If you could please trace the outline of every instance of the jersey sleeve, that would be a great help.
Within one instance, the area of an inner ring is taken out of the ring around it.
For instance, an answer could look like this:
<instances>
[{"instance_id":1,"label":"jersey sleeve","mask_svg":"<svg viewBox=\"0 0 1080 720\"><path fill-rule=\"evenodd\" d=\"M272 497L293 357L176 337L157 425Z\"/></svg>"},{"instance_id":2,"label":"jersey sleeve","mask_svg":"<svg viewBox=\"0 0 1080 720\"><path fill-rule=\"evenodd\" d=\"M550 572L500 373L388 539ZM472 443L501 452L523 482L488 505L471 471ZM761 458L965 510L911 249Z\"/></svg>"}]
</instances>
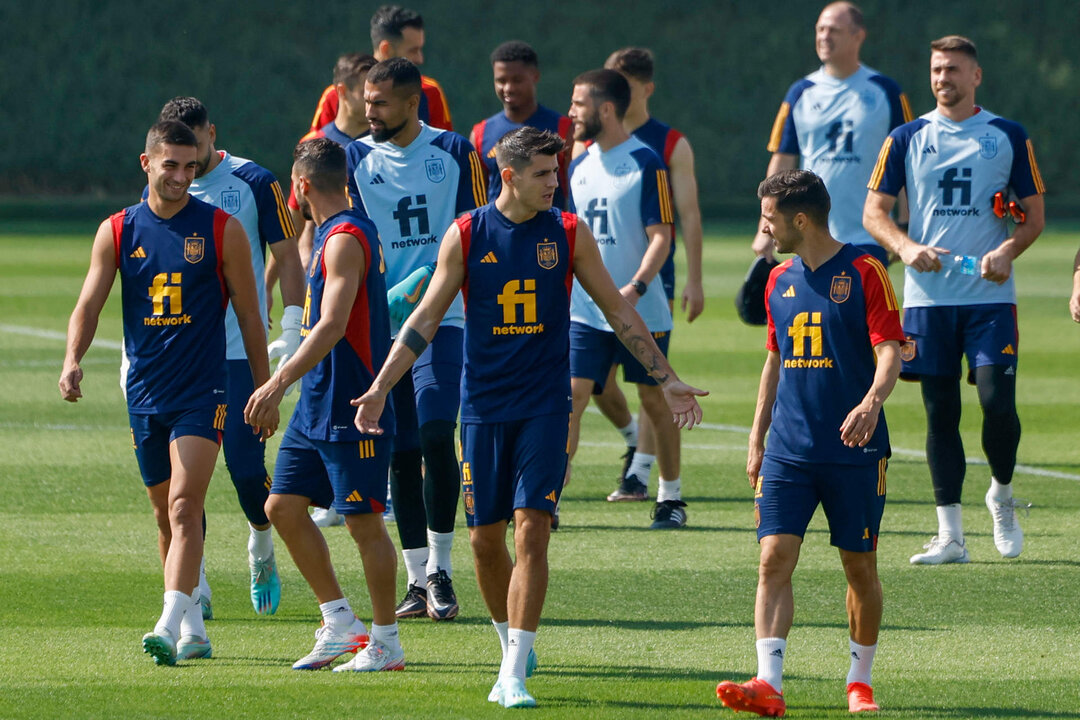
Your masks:
<instances>
[{"instance_id":1,"label":"jersey sleeve","mask_svg":"<svg viewBox=\"0 0 1080 720\"><path fill-rule=\"evenodd\" d=\"M356 179L356 172L363 158L363 153L359 143L355 142L349 145L346 149L347 169L347 190L350 200L352 208L365 215L368 216L364 203L359 191Z\"/></svg>"},{"instance_id":2,"label":"jersey sleeve","mask_svg":"<svg viewBox=\"0 0 1080 720\"><path fill-rule=\"evenodd\" d=\"M902 343L906 340L901 325L899 305L886 268L880 261L868 254L855 259L854 265L861 277L865 302L867 326L872 347L891 340Z\"/></svg>"},{"instance_id":3,"label":"jersey sleeve","mask_svg":"<svg viewBox=\"0 0 1080 720\"><path fill-rule=\"evenodd\" d=\"M1045 193L1045 187L1042 180L1035 157L1032 143L1023 127L1017 123L1000 118L996 118L989 123L1005 133L1008 137L1013 150L1013 159L1010 175L1009 185L1018 198L1028 197L1032 195Z\"/></svg>"},{"instance_id":4,"label":"jersey sleeve","mask_svg":"<svg viewBox=\"0 0 1080 720\"><path fill-rule=\"evenodd\" d=\"M430 77L422 76L422 90L428 101L429 118L427 122L431 126L449 131L453 131L450 109L444 92L439 83Z\"/></svg>"},{"instance_id":5,"label":"jersey sleeve","mask_svg":"<svg viewBox=\"0 0 1080 720\"><path fill-rule=\"evenodd\" d=\"M582 153L571 161L568 167L567 174L567 191L566 195L567 205L567 210L572 213L576 213L576 208L573 197L572 189L572 179L576 170L587 155L587 151Z\"/></svg>"},{"instance_id":6,"label":"jersey sleeve","mask_svg":"<svg viewBox=\"0 0 1080 720\"><path fill-rule=\"evenodd\" d=\"M642 166L641 214L643 225L647 227L656 224L672 224L674 220L674 214L672 206L672 195L669 183L667 170L653 151L647 150L637 150L633 153L639 160Z\"/></svg>"},{"instance_id":7,"label":"jersey sleeve","mask_svg":"<svg viewBox=\"0 0 1080 720\"><path fill-rule=\"evenodd\" d=\"M909 103L906 96L902 91L898 83L884 75L872 75L869 80L880 87L886 96L890 111L889 130L891 131L913 119Z\"/></svg>"},{"instance_id":8,"label":"jersey sleeve","mask_svg":"<svg viewBox=\"0 0 1080 720\"><path fill-rule=\"evenodd\" d=\"M484 165L478 154L469 142L462 137L455 135L455 141L449 149L459 168L460 177L458 187L455 210L455 216L470 211L486 204L487 193L486 184L486 173Z\"/></svg>"},{"instance_id":9,"label":"jersey sleeve","mask_svg":"<svg viewBox=\"0 0 1080 720\"><path fill-rule=\"evenodd\" d=\"M286 199L279 183L271 173L253 163L249 163L236 171L236 175L249 184L256 201L260 239L264 244L272 244L295 235L296 231L289 212Z\"/></svg>"},{"instance_id":10,"label":"jersey sleeve","mask_svg":"<svg viewBox=\"0 0 1080 720\"><path fill-rule=\"evenodd\" d=\"M906 184L906 156L913 135L929 121L921 119L903 125L891 132L883 144L867 187L872 190L896 197Z\"/></svg>"},{"instance_id":11,"label":"jersey sleeve","mask_svg":"<svg viewBox=\"0 0 1080 720\"><path fill-rule=\"evenodd\" d=\"M792 111L804 91L814 83L804 79L793 84L789 89L782 103L775 119L767 146L767 150L772 153L781 153L799 155L800 151Z\"/></svg>"},{"instance_id":12,"label":"jersey sleeve","mask_svg":"<svg viewBox=\"0 0 1080 720\"><path fill-rule=\"evenodd\" d=\"M309 130L316 131L335 119L337 114L338 104L338 99L335 86L331 83L323 92L319 99Z\"/></svg>"},{"instance_id":13,"label":"jersey sleeve","mask_svg":"<svg viewBox=\"0 0 1080 720\"><path fill-rule=\"evenodd\" d=\"M771 310L770 299L778 277L790 266L790 261L785 261L771 271L765 289L765 304L767 320L767 333L765 346L768 351L775 352L779 352L779 347L777 339L775 326Z\"/></svg>"}]
</instances>

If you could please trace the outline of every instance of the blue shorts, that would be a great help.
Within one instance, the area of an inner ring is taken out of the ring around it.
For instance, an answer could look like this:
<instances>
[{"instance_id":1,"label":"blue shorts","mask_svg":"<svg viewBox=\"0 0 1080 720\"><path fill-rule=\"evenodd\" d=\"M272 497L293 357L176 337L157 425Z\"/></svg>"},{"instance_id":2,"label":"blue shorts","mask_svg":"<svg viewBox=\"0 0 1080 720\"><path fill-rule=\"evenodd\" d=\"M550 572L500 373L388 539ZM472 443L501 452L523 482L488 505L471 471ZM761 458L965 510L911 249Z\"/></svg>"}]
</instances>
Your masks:
<instances>
[{"instance_id":1,"label":"blue shorts","mask_svg":"<svg viewBox=\"0 0 1080 720\"><path fill-rule=\"evenodd\" d=\"M612 365L621 364L623 368L623 377L625 382L654 386L658 385L657 381L648 375L647 371L622 343L613 332L598 330L582 323L572 322L570 329L570 368L571 378L583 378L595 381L594 394L600 394L603 390ZM667 356L670 337L670 331L652 332L654 340L665 357Z\"/></svg>"},{"instance_id":2,"label":"blue shorts","mask_svg":"<svg viewBox=\"0 0 1080 720\"><path fill-rule=\"evenodd\" d=\"M675 264L674 260L675 254L675 244L673 236L670 250L667 258L659 273L665 294L669 302L673 302L675 293Z\"/></svg>"},{"instance_id":3,"label":"blue shorts","mask_svg":"<svg viewBox=\"0 0 1080 720\"><path fill-rule=\"evenodd\" d=\"M904 379L917 379L920 375L961 377L961 357L966 356L969 370L968 381L974 383L974 368L990 365L1016 367L1018 355L1018 330L1015 304L996 304L907 308L904 312L903 325L906 341L901 349L902 368L901 375Z\"/></svg>"},{"instance_id":4,"label":"blue shorts","mask_svg":"<svg viewBox=\"0 0 1080 720\"><path fill-rule=\"evenodd\" d=\"M276 463L270 494L289 494L310 498L311 504L321 507L331 507L341 515L375 513L385 512L391 439L383 436L368 436L358 442L331 442L311 439L289 424L282 439Z\"/></svg>"},{"instance_id":5,"label":"blue shorts","mask_svg":"<svg viewBox=\"0 0 1080 720\"><path fill-rule=\"evenodd\" d=\"M787 534L803 537L819 502L824 509L830 529L830 543L840 549L855 552L875 551L885 502L887 459L883 458L876 463L868 465L852 465L801 463L775 459L765 456L755 491L755 518L758 540L770 535Z\"/></svg>"},{"instance_id":6,"label":"blue shorts","mask_svg":"<svg viewBox=\"0 0 1080 720\"><path fill-rule=\"evenodd\" d=\"M411 377L403 377L391 392L396 421L396 432L393 445L394 452L416 449L420 447L418 428L433 420L457 421L460 402L460 390L463 360L463 329L450 326L440 326L430 344L413 365Z\"/></svg>"},{"instance_id":7,"label":"blue shorts","mask_svg":"<svg viewBox=\"0 0 1080 720\"><path fill-rule=\"evenodd\" d=\"M227 407L225 403L169 413L149 414L129 414L130 427L134 449L144 484L151 487L169 480L171 476L170 443L180 437L187 436L203 437L220 445L226 421Z\"/></svg>"},{"instance_id":8,"label":"blue shorts","mask_svg":"<svg viewBox=\"0 0 1080 720\"><path fill-rule=\"evenodd\" d=\"M887 268L889 265L889 255L887 250L876 243L871 244L858 244L854 246L858 249L870 255L878 260Z\"/></svg>"},{"instance_id":9,"label":"blue shorts","mask_svg":"<svg viewBox=\"0 0 1080 720\"><path fill-rule=\"evenodd\" d=\"M248 360L227 360L226 365L226 380L228 409L224 427L223 450L227 468L234 479L257 478L262 479L267 476L264 459L265 444L261 439L244 420L244 409L254 389L253 381Z\"/></svg>"},{"instance_id":10,"label":"blue shorts","mask_svg":"<svg viewBox=\"0 0 1080 720\"><path fill-rule=\"evenodd\" d=\"M555 414L499 423L462 423L461 438L462 460L461 469L463 497L468 527L487 525L510 519L517 508L529 508L554 513L563 485L567 463L569 414Z\"/></svg>"}]
</instances>

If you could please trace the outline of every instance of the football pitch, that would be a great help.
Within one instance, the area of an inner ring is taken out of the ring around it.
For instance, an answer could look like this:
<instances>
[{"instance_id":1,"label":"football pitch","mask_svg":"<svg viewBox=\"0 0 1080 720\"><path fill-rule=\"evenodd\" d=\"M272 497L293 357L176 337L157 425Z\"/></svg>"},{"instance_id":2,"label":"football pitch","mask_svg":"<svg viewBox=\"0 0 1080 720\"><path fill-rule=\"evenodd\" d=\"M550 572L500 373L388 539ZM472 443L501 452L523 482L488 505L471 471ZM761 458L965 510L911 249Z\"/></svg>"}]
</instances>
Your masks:
<instances>
[{"instance_id":1,"label":"football pitch","mask_svg":"<svg viewBox=\"0 0 1080 720\"><path fill-rule=\"evenodd\" d=\"M454 552L455 583L462 610L456 622L402 621L407 671L364 675L292 671L289 665L311 649L319 619L317 603L278 538L276 548L284 595L276 616L256 617L249 602L245 523L221 458L208 497L207 573L214 592L213 659L160 668L141 652L140 639L160 613L161 581L154 520L137 471L118 382L120 325L117 283L84 363L83 399L75 406L61 401L56 385L64 353L63 335L87 266L93 227L27 227L0 237L0 717L475 718L503 716L507 711L485 701L498 670L498 643L475 584L463 516ZM746 680L756 669L752 615L757 572L752 497L745 475L745 448L764 351L764 330L741 325L731 299L749 261L750 225L712 227L705 246L706 310L691 326L677 319L671 360L683 379L712 392L702 400L706 424L683 435L683 491L690 523L681 531L648 531L650 503L605 503L620 466L621 438L597 413L586 414L573 482L564 493L561 529L552 537L550 587L536 646L541 666L528 685L541 705L529 715L564 718L734 717L714 697L719 679ZM964 499L970 566L916 567L907 563L937 528L923 451L924 418L917 386L901 383L886 405L894 450L878 556L886 607L873 681L884 718L1078 718L1080 709L1080 328L1068 318L1071 261L1080 241L1080 227L1053 224L1017 264L1021 340L1017 400L1023 429L1014 492L1034 505L1021 521L1027 540L1021 558L1003 561L993 547L990 519L982 501L990 473L981 461L980 416L973 387L965 390L962 429L970 465ZM847 717L844 689L848 653L843 574L820 512L811 526L795 576L795 624L789 638L784 689L790 718ZM342 586L363 620L371 621L358 553L342 527L325 530ZM267 458L271 466L280 434L269 442ZM892 267L893 282L900 290L903 271ZM399 558L399 595L406 583Z\"/></svg>"}]
</instances>

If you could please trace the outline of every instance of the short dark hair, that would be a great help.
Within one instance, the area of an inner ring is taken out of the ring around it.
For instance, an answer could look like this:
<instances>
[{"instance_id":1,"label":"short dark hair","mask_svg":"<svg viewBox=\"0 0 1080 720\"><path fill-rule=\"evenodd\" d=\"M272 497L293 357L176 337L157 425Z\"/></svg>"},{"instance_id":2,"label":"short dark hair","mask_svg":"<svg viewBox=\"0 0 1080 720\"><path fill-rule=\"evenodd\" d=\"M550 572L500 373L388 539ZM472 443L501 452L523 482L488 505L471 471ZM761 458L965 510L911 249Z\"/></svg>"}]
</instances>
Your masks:
<instances>
[{"instance_id":1,"label":"short dark hair","mask_svg":"<svg viewBox=\"0 0 1080 720\"><path fill-rule=\"evenodd\" d=\"M516 40L512 40L503 43L496 47L490 57L491 63L502 62L521 62L528 66L539 67L538 56L535 50L526 42Z\"/></svg>"},{"instance_id":2,"label":"short dark hair","mask_svg":"<svg viewBox=\"0 0 1080 720\"><path fill-rule=\"evenodd\" d=\"M209 123L207 108L196 97L178 96L168 101L160 111L158 120L163 121L167 120L178 121L186 125L190 128L203 127Z\"/></svg>"},{"instance_id":3,"label":"short dark hair","mask_svg":"<svg viewBox=\"0 0 1080 720\"><path fill-rule=\"evenodd\" d=\"M347 181L346 156L344 148L336 142L328 138L322 137L302 141L295 147L293 155L295 168L298 173L306 176L318 191L326 193L341 192Z\"/></svg>"},{"instance_id":4,"label":"short dark hair","mask_svg":"<svg viewBox=\"0 0 1080 720\"><path fill-rule=\"evenodd\" d=\"M362 53L349 53L339 57L335 65L333 73L333 80L334 84L342 83L350 90L356 86L377 62L373 55Z\"/></svg>"},{"instance_id":5,"label":"short dark hair","mask_svg":"<svg viewBox=\"0 0 1080 720\"><path fill-rule=\"evenodd\" d=\"M797 213L804 213L812 222L821 227L827 227L831 201L824 183L820 177L812 172L799 169L779 171L760 182L757 193L759 198L772 197L776 198L777 210L789 219Z\"/></svg>"},{"instance_id":6,"label":"short dark hair","mask_svg":"<svg viewBox=\"0 0 1080 720\"><path fill-rule=\"evenodd\" d=\"M511 167L517 169L529 164L536 155L540 154L554 156L563 151L565 147L565 141L557 134L546 130L542 130L529 126L523 126L503 136L495 145L496 160L499 168Z\"/></svg>"},{"instance_id":7,"label":"short dark hair","mask_svg":"<svg viewBox=\"0 0 1080 720\"><path fill-rule=\"evenodd\" d=\"M146 154L150 154L152 150L163 144L183 146L197 147L198 143L194 133L188 125L177 120L163 120L154 124L148 131L144 150Z\"/></svg>"},{"instance_id":8,"label":"short dark hair","mask_svg":"<svg viewBox=\"0 0 1080 720\"><path fill-rule=\"evenodd\" d=\"M373 48L377 49L380 43L385 40L394 43L402 41L403 31L407 26L419 30L423 30L423 20L421 15L416 11L395 5L383 5L376 10L371 19L370 26L370 32Z\"/></svg>"},{"instance_id":9,"label":"short dark hair","mask_svg":"<svg viewBox=\"0 0 1080 720\"><path fill-rule=\"evenodd\" d=\"M587 71L574 79L574 86L584 85L589 87L591 96L599 103L612 102L615 107L616 116L621 120L629 107L631 94L630 87L625 77L619 71L604 68Z\"/></svg>"},{"instance_id":10,"label":"short dark hair","mask_svg":"<svg viewBox=\"0 0 1080 720\"><path fill-rule=\"evenodd\" d=\"M864 15L860 7L853 3L845 0L832 3L825 7L841 6L845 9L853 26L857 30L865 30L865 22Z\"/></svg>"},{"instance_id":11,"label":"short dark hair","mask_svg":"<svg viewBox=\"0 0 1080 720\"><path fill-rule=\"evenodd\" d=\"M613 52L605 62L604 68L615 70L639 82L647 83L652 81L654 72L654 55L650 49L639 47L627 47Z\"/></svg>"},{"instance_id":12,"label":"short dark hair","mask_svg":"<svg viewBox=\"0 0 1080 720\"><path fill-rule=\"evenodd\" d=\"M978 63L978 58L977 49L975 43L967 37L956 35L948 35L931 42L930 47L931 51L959 52L967 55Z\"/></svg>"},{"instance_id":13,"label":"short dark hair","mask_svg":"<svg viewBox=\"0 0 1080 720\"><path fill-rule=\"evenodd\" d=\"M397 57L377 63L368 71L367 82L374 84L378 84L388 80L392 83L391 87L396 90L402 89L406 95L419 95L422 91L422 83L420 71L412 62L405 58Z\"/></svg>"}]
</instances>

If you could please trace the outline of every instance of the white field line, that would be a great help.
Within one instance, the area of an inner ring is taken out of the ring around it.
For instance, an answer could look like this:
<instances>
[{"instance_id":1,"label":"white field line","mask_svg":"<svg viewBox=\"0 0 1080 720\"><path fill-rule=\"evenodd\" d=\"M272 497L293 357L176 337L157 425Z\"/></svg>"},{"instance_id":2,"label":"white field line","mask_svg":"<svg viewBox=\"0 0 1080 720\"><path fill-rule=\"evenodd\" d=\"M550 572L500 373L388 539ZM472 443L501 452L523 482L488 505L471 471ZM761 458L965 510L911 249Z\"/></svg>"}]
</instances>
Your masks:
<instances>
[{"instance_id":1,"label":"white field line","mask_svg":"<svg viewBox=\"0 0 1080 720\"><path fill-rule=\"evenodd\" d=\"M45 339L56 340L62 342L66 342L66 334L59 332L23 326L4 324L0 324L0 331L5 333L35 337ZM121 342L99 338L96 338L92 343L92 347L95 347L119 351L124 348Z\"/></svg>"}]
</instances>

